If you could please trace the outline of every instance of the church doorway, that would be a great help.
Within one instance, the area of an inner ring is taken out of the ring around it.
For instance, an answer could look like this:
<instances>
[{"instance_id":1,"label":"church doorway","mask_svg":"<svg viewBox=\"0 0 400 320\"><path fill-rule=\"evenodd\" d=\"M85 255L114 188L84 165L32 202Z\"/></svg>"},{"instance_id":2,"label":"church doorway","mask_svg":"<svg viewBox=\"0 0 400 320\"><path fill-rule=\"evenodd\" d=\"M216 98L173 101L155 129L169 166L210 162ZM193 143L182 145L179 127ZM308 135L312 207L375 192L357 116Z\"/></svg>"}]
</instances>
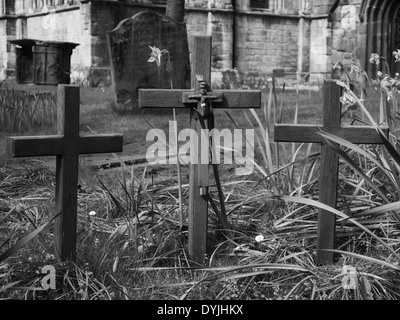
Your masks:
<instances>
[{"instance_id":1,"label":"church doorway","mask_svg":"<svg viewBox=\"0 0 400 320\"><path fill-rule=\"evenodd\" d=\"M395 63L393 55L393 51L400 49L400 1L396 0L364 0L362 3L360 13L360 19L366 26L366 47L364 64L364 68L368 71L369 75L374 77L376 69L373 65L369 63L369 58L372 53L376 53L388 60L386 60L389 70L385 66L384 61L381 61L382 64L379 69L386 74L388 70L393 77L396 73L400 73L400 63Z\"/></svg>"}]
</instances>

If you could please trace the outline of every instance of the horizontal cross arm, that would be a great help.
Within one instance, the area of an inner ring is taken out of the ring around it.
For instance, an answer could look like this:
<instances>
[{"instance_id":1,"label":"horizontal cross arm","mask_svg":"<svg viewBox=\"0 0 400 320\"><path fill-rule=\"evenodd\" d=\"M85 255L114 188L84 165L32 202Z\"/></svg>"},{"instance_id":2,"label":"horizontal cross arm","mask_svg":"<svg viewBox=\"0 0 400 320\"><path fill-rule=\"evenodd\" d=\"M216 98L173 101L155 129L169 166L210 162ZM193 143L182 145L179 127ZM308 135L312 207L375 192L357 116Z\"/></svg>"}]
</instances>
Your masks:
<instances>
[{"instance_id":1,"label":"horizontal cross arm","mask_svg":"<svg viewBox=\"0 0 400 320\"><path fill-rule=\"evenodd\" d=\"M314 125L299 125L279 124L275 124L274 131L274 140L277 142L291 142L314 143L320 143L324 140L320 135L316 134L322 129L322 126Z\"/></svg>"},{"instance_id":2,"label":"horizontal cross arm","mask_svg":"<svg viewBox=\"0 0 400 320\"><path fill-rule=\"evenodd\" d=\"M214 99L211 99L212 107L216 109L230 108L245 108L249 109L254 108L261 108L261 91L257 90L217 90L215 91L207 92L208 96L214 97ZM190 96L194 94L185 92L182 95L182 103L192 103L198 101L190 99Z\"/></svg>"},{"instance_id":3,"label":"horizontal cross arm","mask_svg":"<svg viewBox=\"0 0 400 320\"><path fill-rule=\"evenodd\" d=\"M99 153L122 152L123 146L123 136L120 134L99 134L95 135L65 137L57 135L53 136L40 136L18 137L11 137L7 138L7 151L9 156L14 157L47 156L63 155L67 153L84 154Z\"/></svg>"},{"instance_id":4,"label":"horizontal cross arm","mask_svg":"<svg viewBox=\"0 0 400 320\"><path fill-rule=\"evenodd\" d=\"M382 142L380 137L372 126L356 126L344 125L340 127L328 128L324 128L323 126L313 125L301 125L275 124L274 139L277 142L291 142L314 143L323 143L324 141L323 137L317 134L317 132L324 131L330 133L350 142L356 144L381 144ZM386 127L382 128L382 130L387 136L388 133L388 128Z\"/></svg>"},{"instance_id":5,"label":"horizontal cross arm","mask_svg":"<svg viewBox=\"0 0 400 320\"><path fill-rule=\"evenodd\" d=\"M216 90L209 94L216 95L222 95L222 102L213 103L213 108L219 109L226 108L232 108L253 109L261 108L261 90Z\"/></svg>"},{"instance_id":6,"label":"horizontal cross arm","mask_svg":"<svg viewBox=\"0 0 400 320\"><path fill-rule=\"evenodd\" d=\"M182 95L185 91L190 94L194 94L194 92L190 90L174 89L176 90L164 89L139 89L139 107L142 108L183 108L185 107L182 102ZM197 104L197 101L193 101L193 103Z\"/></svg>"},{"instance_id":7,"label":"horizontal cross arm","mask_svg":"<svg viewBox=\"0 0 400 320\"><path fill-rule=\"evenodd\" d=\"M191 104L197 105L198 100L190 98L195 94L192 90L181 90L177 89L173 90L165 89L139 89L139 106L142 108L184 108ZM217 90L215 91L207 92L207 96L214 97L216 98L211 100L213 108L261 108L261 91L257 90Z\"/></svg>"},{"instance_id":8,"label":"horizontal cross arm","mask_svg":"<svg viewBox=\"0 0 400 320\"><path fill-rule=\"evenodd\" d=\"M63 152L62 136L56 135L52 136L40 136L18 137L7 137L7 152L9 156L14 157L44 156L48 156L62 154Z\"/></svg>"},{"instance_id":9,"label":"horizontal cross arm","mask_svg":"<svg viewBox=\"0 0 400 320\"><path fill-rule=\"evenodd\" d=\"M104 153L123 152L123 134L97 134L95 135L81 136L79 144L79 154L87 154Z\"/></svg>"}]
</instances>

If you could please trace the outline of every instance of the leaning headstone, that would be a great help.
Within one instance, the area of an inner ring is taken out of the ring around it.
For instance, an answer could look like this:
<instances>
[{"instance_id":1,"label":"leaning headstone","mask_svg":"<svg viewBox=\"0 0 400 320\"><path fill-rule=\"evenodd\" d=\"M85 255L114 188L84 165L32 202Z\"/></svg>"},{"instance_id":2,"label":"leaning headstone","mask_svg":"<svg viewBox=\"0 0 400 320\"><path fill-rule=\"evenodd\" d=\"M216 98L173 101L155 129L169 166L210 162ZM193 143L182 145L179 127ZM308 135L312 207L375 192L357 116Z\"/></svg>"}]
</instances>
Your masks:
<instances>
[{"instance_id":1,"label":"leaning headstone","mask_svg":"<svg viewBox=\"0 0 400 320\"><path fill-rule=\"evenodd\" d=\"M132 103L133 107L137 107L138 88L159 88L166 89L177 88L181 89L190 88L190 62L187 36L185 24L176 22L170 17L151 12L142 12L120 22L114 30L107 32L107 39L110 57L111 73L116 103ZM160 65L148 62L152 51L150 46L169 51L162 54Z\"/></svg>"}]
</instances>

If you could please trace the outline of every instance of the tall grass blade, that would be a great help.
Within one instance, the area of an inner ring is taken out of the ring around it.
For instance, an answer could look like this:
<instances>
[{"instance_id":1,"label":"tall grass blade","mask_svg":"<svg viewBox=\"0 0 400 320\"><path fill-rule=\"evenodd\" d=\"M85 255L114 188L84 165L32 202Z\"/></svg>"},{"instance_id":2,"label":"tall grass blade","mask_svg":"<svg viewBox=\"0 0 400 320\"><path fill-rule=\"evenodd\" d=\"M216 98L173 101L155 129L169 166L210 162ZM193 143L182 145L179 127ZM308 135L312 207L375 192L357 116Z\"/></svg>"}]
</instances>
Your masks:
<instances>
[{"instance_id":1,"label":"tall grass blade","mask_svg":"<svg viewBox=\"0 0 400 320\"><path fill-rule=\"evenodd\" d=\"M327 132L322 131L317 133L326 139L344 146L362 155L366 158L372 162L381 169L384 170L381 163L374 157L369 153L367 152L362 148L348 141L337 136Z\"/></svg>"},{"instance_id":2,"label":"tall grass blade","mask_svg":"<svg viewBox=\"0 0 400 320\"><path fill-rule=\"evenodd\" d=\"M398 271L400 271L400 267L391 263L381 260L363 255L361 255L356 253L339 250L333 249L321 249L321 250L333 252L345 255L359 259L369 262L381 265L382 266Z\"/></svg>"},{"instance_id":3,"label":"tall grass blade","mask_svg":"<svg viewBox=\"0 0 400 320\"><path fill-rule=\"evenodd\" d=\"M61 214L59 212L58 214L54 216L38 228L28 234L21 239L19 240L11 247L2 254L0 256L0 263L1 263L13 255L20 249L37 236L47 225L57 217L57 216Z\"/></svg>"},{"instance_id":4,"label":"tall grass blade","mask_svg":"<svg viewBox=\"0 0 400 320\"><path fill-rule=\"evenodd\" d=\"M14 282L10 283L9 283L1 287L0 288L0 293L2 293L13 287L15 287L19 282L20 284L21 280L17 281ZM1 298L0 300L2 300Z\"/></svg>"},{"instance_id":5,"label":"tall grass blade","mask_svg":"<svg viewBox=\"0 0 400 320\"><path fill-rule=\"evenodd\" d=\"M260 119L256 113L254 109L250 109L250 111L253 116L256 120L259 126L259 127L262 137L263 140L261 142L257 137L257 135L255 135L264 159L266 168L268 168L268 172L271 173L273 170L272 162L272 158L270 146L269 129L267 124L267 128L264 128L262 124ZM252 122L248 119L250 123Z\"/></svg>"},{"instance_id":6,"label":"tall grass blade","mask_svg":"<svg viewBox=\"0 0 400 320\"><path fill-rule=\"evenodd\" d=\"M123 207L120 203L112 193L109 188L107 188L103 182L99 179L98 180L99 182L102 186L107 192L111 198L115 205L117 209L117 211L115 215L115 217L118 217L124 212Z\"/></svg>"},{"instance_id":7,"label":"tall grass blade","mask_svg":"<svg viewBox=\"0 0 400 320\"><path fill-rule=\"evenodd\" d=\"M398 202L387 203L389 204L382 205L378 207L371 208L354 214L353 213L352 217L359 217L369 215L380 215L385 214L391 211L395 211L400 210L400 201L396 201Z\"/></svg>"},{"instance_id":8,"label":"tall grass blade","mask_svg":"<svg viewBox=\"0 0 400 320\"><path fill-rule=\"evenodd\" d=\"M354 170L366 181L368 182L371 187L375 190L384 201L388 203L389 201L387 198L373 181L364 172L343 150L330 140L326 139L326 143L333 149L334 149L337 154Z\"/></svg>"},{"instance_id":9,"label":"tall grass blade","mask_svg":"<svg viewBox=\"0 0 400 320\"><path fill-rule=\"evenodd\" d=\"M400 261L400 257L392 247L385 242L379 237L374 233L357 221L345 214L336 209L329 206L318 201L306 198L289 196L275 196L278 198L285 201L299 203L322 209L326 211L336 215L352 223L358 227L363 230L380 243Z\"/></svg>"},{"instance_id":10,"label":"tall grass blade","mask_svg":"<svg viewBox=\"0 0 400 320\"><path fill-rule=\"evenodd\" d=\"M385 135L380 128L377 128L377 131L381 138L384 145L388 151L390 155L391 155L398 165L400 165L400 155Z\"/></svg>"},{"instance_id":11,"label":"tall grass blade","mask_svg":"<svg viewBox=\"0 0 400 320\"><path fill-rule=\"evenodd\" d=\"M384 100L384 96L382 93L380 97L379 118L379 124L383 124L385 121L384 112L385 104Z\"/></svg>"},{"instance_id":12,"label":"tall grass blade","mask_svg":"<svg viewBox=\"0 0 400 320\"><path fill-rule=\"evenodd\" d=\"M180 160L179 156L177 156L177 167L178 183L178 187L179 207L179 219L180 227L182 230L184 223L183 210L182 206L183 200L181 171L181 167ZM176 154L178 154L178 146L179 148L178 141L178 135L177 131L178 131L177 125L176 112L175 108L173 108L173 112L174 130L174 138L177 150L176 149ZM172 81L171 84L172 86Z\"/></svg>"}]
</instances>

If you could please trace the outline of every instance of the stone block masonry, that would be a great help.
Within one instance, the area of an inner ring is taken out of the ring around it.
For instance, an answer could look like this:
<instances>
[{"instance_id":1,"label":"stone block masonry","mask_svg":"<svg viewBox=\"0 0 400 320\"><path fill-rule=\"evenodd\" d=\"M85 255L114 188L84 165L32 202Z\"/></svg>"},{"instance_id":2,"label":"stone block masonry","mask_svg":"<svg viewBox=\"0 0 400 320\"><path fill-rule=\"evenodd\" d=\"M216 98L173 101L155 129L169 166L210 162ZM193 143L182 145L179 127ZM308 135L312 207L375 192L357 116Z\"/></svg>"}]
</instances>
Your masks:
<instances>
[{"instance_id":1,"label":"stone block masonry","mask_svg":"<svg viewBox=\"0 0 400 320\"><path fill-rule=\"evenodd\" d=\"M366 25L360 22L358 15L362 0L343 0L330 16L329 13L336 1L332 0L269 0L269 7L265 9L253 8L250 0L239 1L225 0L186 0L185 17L189 40L189 48L192 48L193 37L199 35L209 35L213 37L213 69L220 70L237 68L240 73L249 73L272 74L272 69L281 68L290 73L319 73L321 78L329 77L332 65L339 61L355 63L363 66L368 35ZM14 48L7 45L7 40L23 37L37 39L75 42L80 44L73 52L71 59L71 70L83 71L98 78L109 76L110 63L105 33L115 28L121 20L131 17L137 13L148 10L165 14L165 2L146 0L116 1L106 0L85 0L68 2L54 1L49 8L32 7L34 1L22 0L20 1L6 1L9 5L4 16L0 16L0 79L11 73L15 65Z\"/></svg>"},{"instance_id":2,"label":"stone block masonry","mask_svg":"<svg viewBox=\"0 0 400 320\"><path fill-rule=\"evenodd\" d=\"M237 20L236 56L235 59L237 62L236 66L239 70L256 71L261 71L272 74L272 70L279 67L291 72L296 72L297 68L297 63L298 49L297 45L298 39L298 20L294 19L269 16L257 16L242 14Z\"/></svg>"},{"instance_id":3,"label":"stone block masonry","mask_svg":"<svg viewBox=\"0 0 400 320\"><path fill-rule=\"evenodd\" d=\"M331 67L330 61L331 62L327 44L330 37L328 26L328 23L326 19L320 19L311 21L310 26L310 66L311 80L316 81L316 80L321 81L330 73Z\"/></svg>"},{"instance_id":4,"label":"stone block masonry","mask_svg":"<svg viewBox=\"0 0 400 320\"><path fill-rule=\"evenodd\" d=\"M66 4L55 7L46 7L39 10L32 7L24 7L17 1L15 9L16 11L15 16L10 16L0 22L6 26L6 31L7 39L0 37L0 48L2 56L1 66L2 74L0 74L0 79L7 78L3 71L6 64L7 69L15 70L15 49L13 45L9 45L8 40L12 40L18 38L27 38L48 41L62 41L79 43L80 45L74 49L71 58L71 70L83 70L87 73L91 67L91 53L90 30L88 27L88 21L90 16L87 15L87 4L79 4L73 3L70 5ZM2 51L5 46L9 46L6 51ZM4 29L0 25L0 33ZM9 28L11 23L13 31Z\"/></svg>"},{"instance_id":5,"label":"stone block masonry","mask_svg":"<svg viewBox=\"0 0 400 320\"><path fill-rule=\"evenodd\" d=\"M27 16L26 21L27 27L27 31L24 37L29 38L42 40L63 41L79 43L80 45L74 49L71 58L71 64L73 68L83 67L90 68L91 66L91 53L90 32L84 29L85 15L82 14L83 6L77 6L72 10L55 13L51 13L45 16L37 15Z\"/></svg>"},{"instance_id":6,"label":"stone block masonry","mask_svg":"<svg viewBox=\"0 0 400 320\"><path fill-rule=\"evenodd\" d=\"M361 22L359 18L360 8L362 0L349 0L343 1L332 16L329 24L331 34L330 37L331 41L327 45L327 49L330 56L329 66L335 65L336 63L341 62L346 65L354 64L362 68L365 68L367 57L366 58L367 44L367 31L366 24Z\"/></svg>"},{"instance_id":7,"label":"stone block masonry","mask_svg":"<svg viewBox=\"0 0 400 320\"><path fill-rule=\"evenodd\" d=\"M0 19L0 39L3 39L3 41L0 41L0 79L4 79L10 77L14 77L15 71L15 54L9 54L12 50L10 43L8 43L8 40L14 40L16 37L16 19Z\"/></svg>"}]
</instances>

